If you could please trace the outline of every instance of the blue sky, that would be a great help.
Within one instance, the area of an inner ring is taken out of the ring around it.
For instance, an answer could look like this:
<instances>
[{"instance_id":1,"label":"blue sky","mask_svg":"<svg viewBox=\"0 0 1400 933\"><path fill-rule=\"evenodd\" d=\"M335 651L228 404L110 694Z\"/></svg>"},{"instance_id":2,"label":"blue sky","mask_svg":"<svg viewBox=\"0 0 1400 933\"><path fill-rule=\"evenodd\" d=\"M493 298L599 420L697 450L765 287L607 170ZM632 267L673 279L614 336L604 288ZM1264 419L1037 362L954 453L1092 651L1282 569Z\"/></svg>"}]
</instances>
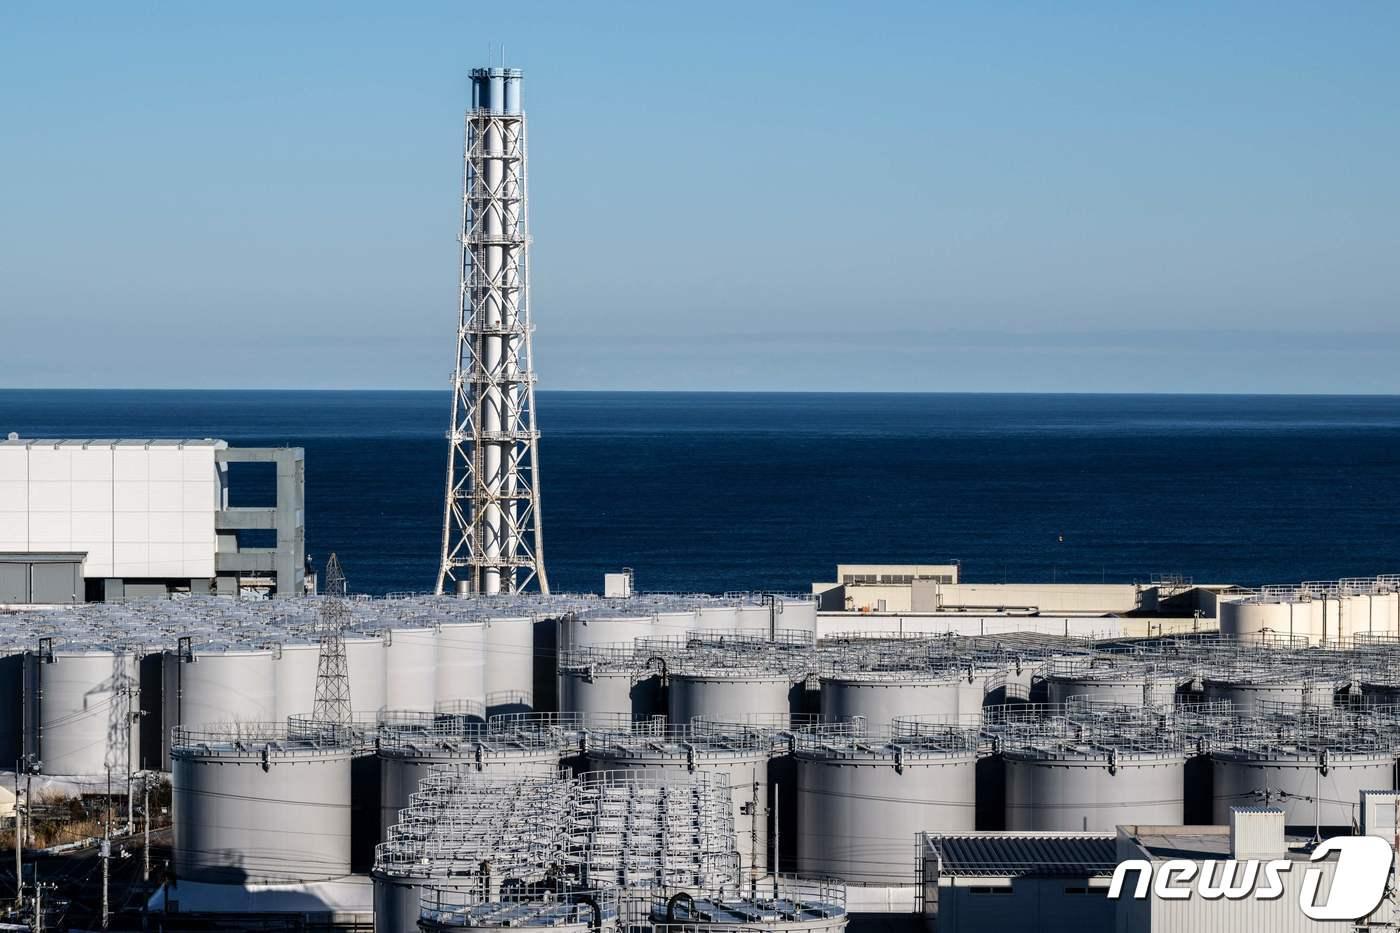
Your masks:
<instances>
[{"instance_id":1,"label":"blue sky","mask_svg":"<svg viewBox=\"0 0 1400 933\"><path fill-rule=\"evenodd\" d=\"M1363 392L1400 392L1400 55L1400 4L502 3L4 4L0 23L0 384L14 386L444 387L452 367L461 127L468 72L496 42L525 73L530 136L537 367L543 388Z\"/></svg>"}]
</instances>

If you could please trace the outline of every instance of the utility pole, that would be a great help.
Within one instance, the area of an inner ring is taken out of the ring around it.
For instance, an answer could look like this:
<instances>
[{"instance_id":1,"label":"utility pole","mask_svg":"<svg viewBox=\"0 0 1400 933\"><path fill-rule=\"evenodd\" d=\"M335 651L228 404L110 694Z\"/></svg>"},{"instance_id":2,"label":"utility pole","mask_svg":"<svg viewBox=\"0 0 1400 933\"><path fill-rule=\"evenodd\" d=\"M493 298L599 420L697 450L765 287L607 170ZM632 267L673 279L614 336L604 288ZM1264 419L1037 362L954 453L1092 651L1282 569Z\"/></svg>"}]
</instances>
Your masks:
<instances>
[{"instance_id":1,"label":"utility pole","mask_svg":"<svg viewBox=\"0 0 1400 933\"><path fill-rule=\"evenodd\" d=\"M780 897L779 884L779 877L781 865L780 830L780 784L775 782L773 786L773 797L772 810L774 818L773 823L773 868L772 872L773 880L773 894L775 901Z\"/></svg>"},{"instance_id":2,"label":"utility pole","mask_svg":"<svg viewBox=\"0 0 1400 933\"><path fill-rule=\"evenodd\" d=\"M143 797L143 882L149 882L150 872L150 775L144 771L142 775Z\"/></svg>"},{"instance_id":3,"label":"utility pole","mask_svg":"<svg viewBox=\"0 0 1400 933\"><path fill-rule=\"evenodd\" d=\"M107 817L104 838L101 844L99 853L101 861L102 877L101 908L101 927L106 930L109 925L109 871L111 852L112 806L111 801L111 770L110 765L107 769Z\"/></svg>"},{"instance_id":4,"label":"utility pole","mask_svg":"<svg viewBox=\"0 0 1400 933\"><path fill-rule=\"evenodd\" d=\"M23 814L21 806L19 775L20 763L17 759L15 777L15 854L16 888L15 902L17 908L21 907L23 902L22 857L23 835Z\"/></svg>"}]
</instances>

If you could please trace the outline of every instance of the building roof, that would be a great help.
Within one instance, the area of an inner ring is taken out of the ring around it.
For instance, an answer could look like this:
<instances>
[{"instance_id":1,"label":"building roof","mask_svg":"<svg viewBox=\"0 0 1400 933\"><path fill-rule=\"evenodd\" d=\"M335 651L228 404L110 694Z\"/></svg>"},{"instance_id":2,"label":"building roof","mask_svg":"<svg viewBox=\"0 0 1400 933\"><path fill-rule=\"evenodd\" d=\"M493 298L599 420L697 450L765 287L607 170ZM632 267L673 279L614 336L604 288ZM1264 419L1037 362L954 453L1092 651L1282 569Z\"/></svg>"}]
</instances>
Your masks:
<instances>
[{"instance_id":1,"label":"building roof","mask_svg":"<svg viewBox=\"0 0 1400 933\"><path fill-rule=\"evenodd\" d=\"M926 837L926 857L938 860L941 875L1002 877L1031 875L1074 876L1110 874L1117 863L1115 834L1097 833L1020 833L983 832L963 835L930 835Z\"/></svg>"},{"instance_id":2,"label":"building roof","mask_svg":"<svg viewBox=\"0 0 1400 933\"><path fill-rule=\"evenodd\" d=\"M125 439L103 438L23 438L12 432L8 435L0 438L0 446L11 447L76 447L90 449L103 449L137 447L213 448L218 449L227 447L227 441L211 438L129 438Z\"/></svg>"}]
</instances>

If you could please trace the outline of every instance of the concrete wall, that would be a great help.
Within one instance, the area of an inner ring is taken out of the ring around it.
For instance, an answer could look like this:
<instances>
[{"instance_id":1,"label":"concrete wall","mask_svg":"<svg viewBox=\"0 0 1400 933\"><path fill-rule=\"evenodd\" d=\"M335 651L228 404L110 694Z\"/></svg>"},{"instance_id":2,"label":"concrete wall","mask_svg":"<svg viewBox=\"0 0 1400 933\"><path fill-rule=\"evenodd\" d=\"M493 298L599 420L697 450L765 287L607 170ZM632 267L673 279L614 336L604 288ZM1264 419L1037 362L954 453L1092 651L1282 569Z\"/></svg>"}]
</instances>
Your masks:
<instances>
[{"instance_id":1,"label":"concrete wall","mask_svg":"<svg viewBox=\"0 0 1400 933\"><path fill-rule=\"evenodd\" d=\"M87 577L205 578L214 576L214 513L221 505L222 487L214 456L223 441L104 441L11 439L0 442L0 551L85 552Z\"/></svg>"},{"instance_id":2,"label":"concrete wall","mask_svg":"<svg viewBox=\"0 0 1400 933\"><path fill-rule=\"evenodd\" d=\"M877 634L939 634L951 632L963 635L990 635L1017 632L1035 632L1057 635L1090 636L1109 638L1123 637L1126 633L1125 626L1136 621L1110 617L1099 617L987 615L957 613L935 614L895 613L890 614L830 613L823 612L818 615L817 632L819 638L854 632ZM1181 621L1189 631L1193 620L1166 620L1170 622ZM1154 634L1159 620L1153 620Z\"/></svg>"},{"instance_id":3,"label":"concrete wall","mask_svg":"<svg viewBox=\"0 0 1400 933\"><path fill-rule=\"evenodd\" d=\"M1125 613L1139 608L1141 601L1139 587L1133 584L941 584L931 581L916 581L912 584L911 611L928 612L960 607L993 608L1036 608L1043 612L1100 612Z\"/></svg>"}]
</instances>

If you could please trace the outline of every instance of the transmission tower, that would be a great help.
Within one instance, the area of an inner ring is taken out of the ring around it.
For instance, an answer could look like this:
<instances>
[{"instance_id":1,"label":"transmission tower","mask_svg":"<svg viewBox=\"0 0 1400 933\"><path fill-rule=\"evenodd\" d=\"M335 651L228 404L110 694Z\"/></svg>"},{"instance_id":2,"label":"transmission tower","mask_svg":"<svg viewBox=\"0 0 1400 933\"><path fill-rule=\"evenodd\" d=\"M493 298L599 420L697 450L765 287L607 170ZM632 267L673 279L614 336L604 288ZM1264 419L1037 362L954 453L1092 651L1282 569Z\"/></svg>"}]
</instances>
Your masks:
<instances>
[{"instance_id":1,"label":"transmission tower","mask_svg":"<svg viewBox=\"0 0 1400 933\"><path fill-rule=\"evenodd\" d=\"M493 67L471 71L472 105L466 116L457 345L440 569L435 592L478 593L516 592L534 584L547 593L539 513L538 438L534 414L534 375L531 364L531 326L528 305L528 255L525 119L521 104L522 71Z\"/></svg>"},{"instance_id":2,"label":"transmission tower","mask_svg":"<svg viewBox=\"0 0 1400 933\"><path fill-rule=\"evenodd\" d=\"M346 602L346 582L336 555L332 553L326 564L324 595L321 602L318 624L319 634L319 654L315 698L312 718L314 722L348 726L352 723L348 666L343 632L349 621L349 612Z\"/></svg>"}]
</instances>

